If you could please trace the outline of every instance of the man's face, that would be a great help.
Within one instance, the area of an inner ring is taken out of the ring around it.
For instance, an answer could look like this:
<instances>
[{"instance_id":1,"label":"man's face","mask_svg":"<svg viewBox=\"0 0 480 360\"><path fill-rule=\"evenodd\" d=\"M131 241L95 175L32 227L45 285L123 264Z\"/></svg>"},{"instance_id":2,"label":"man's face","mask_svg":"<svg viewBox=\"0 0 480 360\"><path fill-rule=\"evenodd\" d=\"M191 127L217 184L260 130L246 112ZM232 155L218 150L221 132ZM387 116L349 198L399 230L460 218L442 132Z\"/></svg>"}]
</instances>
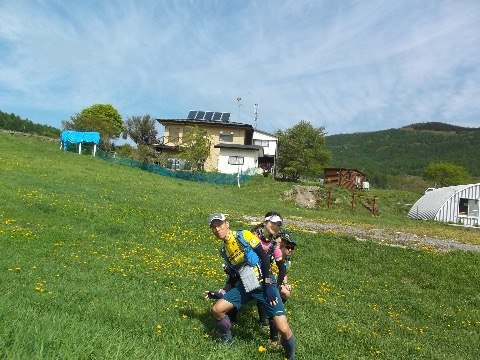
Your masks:
<instances>
[{"instance_id":1,"label":"man's face","mask_svg":"<svg viewBox=\"0 0 480 360\"><path fill-rule=\"evenodd\" d=\"M229 225L227 221L222 222L221 220L213 220L210 225L210 229L211 228L214 235L219 239L225 240L226 238L229 234Z\"/></svg>"}]
</instances>

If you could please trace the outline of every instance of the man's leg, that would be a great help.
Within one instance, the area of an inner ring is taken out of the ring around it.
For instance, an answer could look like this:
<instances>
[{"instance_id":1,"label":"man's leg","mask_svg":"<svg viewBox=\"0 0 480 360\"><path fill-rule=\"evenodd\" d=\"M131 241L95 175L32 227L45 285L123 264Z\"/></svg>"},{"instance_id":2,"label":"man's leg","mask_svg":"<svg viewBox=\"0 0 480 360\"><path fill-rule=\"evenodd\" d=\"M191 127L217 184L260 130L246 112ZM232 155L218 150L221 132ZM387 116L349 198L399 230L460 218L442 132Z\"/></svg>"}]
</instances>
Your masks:
<instances>
[{"instance_id":1,"label":"man's leg","mask_svg":"<svg viewBox=\"0 0 480 360\"><path fill-rule=\"evenodd\" d=\"M281 336L281 343L285 351L285 357L290 360L295 360L295 339L291 330L288 323L287 319L285 315L277 316L273 318L276 327Z\"/></svg>"},{"instance_id":2,"label":"man's leg","mask_svg":"<svg viewBox=\"0 0 480 360\"><path fill-rule=\"evenodd\" d=\"M255 297L255 298L263 303L267 312L267 316L273 318L276 327L281 336L281 343L285 351L285 357L289 360L295 360L295 339L287 321L286 315L283 303L281 300L277 304L273 305L267 302L263 293L263 288L251 294ZM280 299L280 294L275 286L273 289L277 292L277 298Z\"/></svg>"},{"instance_id":3,"label":"man's leg","mask_svg":"<svg viewBox=\"0 0 480 360\"><path fill-rule=\"evenodd\" d=\"M231 331L231 323L229 317L225 314L236 307L233 304L223 299L219 299L212 308L212 313L214 317L217 321L217 327L220 333L222 340L227 343L231 343L233 341Z\"/></svg>"},{"instance_id":4,"label":"man's leg","mask_svg":"<svg viewBox=\"0 0 480 360\"><path fill-rule=\"evenodd\" d=\"M267 317L266 310L262 302L261 302L257 300L256 302L258 314L259 316L259 322L260 322L262 326L267 326Z\"/></svg>"},{"instance_id":5,"label":"man's leg","mask_svg":"<svg viewBox=\"0 0 480 360\"><path fill-rule=\"evenodd\" d=\"M270 339L270 342L273 343L278 343L278 331L275 325L273 318L269 318ZM286 300L282 298L282 302L285 306Z\"/></svg>"}]
</instances>

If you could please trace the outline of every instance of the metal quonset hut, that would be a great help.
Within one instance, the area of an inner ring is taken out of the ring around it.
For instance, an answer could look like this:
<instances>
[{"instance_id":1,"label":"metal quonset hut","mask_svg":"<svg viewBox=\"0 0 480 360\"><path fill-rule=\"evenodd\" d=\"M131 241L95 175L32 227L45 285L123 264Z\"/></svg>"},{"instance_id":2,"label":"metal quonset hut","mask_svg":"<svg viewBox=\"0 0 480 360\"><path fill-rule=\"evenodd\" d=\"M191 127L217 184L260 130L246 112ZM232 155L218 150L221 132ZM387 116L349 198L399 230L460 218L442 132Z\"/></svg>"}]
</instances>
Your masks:
<instances>
[{"instance_id":1,"label":"metal quonset hut","mask_svg":"<svg viewBox=\"0 0 480 360\"><path fill-rule=\"evenodd\" d=\"M459 223L464 225L479 226L480 183L475 184L453 186L441 188L428 192L419 199L412 207L408 213L408 217L412 219L431 220L444 222Z\"/></svg>"}]
</instances>

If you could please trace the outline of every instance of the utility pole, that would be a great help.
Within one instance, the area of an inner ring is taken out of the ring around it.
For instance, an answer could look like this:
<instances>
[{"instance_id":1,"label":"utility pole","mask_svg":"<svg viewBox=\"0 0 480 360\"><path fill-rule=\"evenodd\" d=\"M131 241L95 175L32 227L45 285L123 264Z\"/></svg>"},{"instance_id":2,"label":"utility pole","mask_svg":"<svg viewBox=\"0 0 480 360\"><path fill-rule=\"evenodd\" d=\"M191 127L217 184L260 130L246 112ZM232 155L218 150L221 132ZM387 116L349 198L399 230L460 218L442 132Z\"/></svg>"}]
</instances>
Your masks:
<instances>
[{"instance_id":1,"label":"utility pole","mask_svg":"<svg viewBox=\"0 0 480 360\"><path fill-rule=\"evenodd\" d=\"M238 109L237 121L239 124L240 120L240 107L243 106L240 101L242 100L241 97L237 97Z\"/></svg>"},{"instance_id":2,"label":"utility pole","mask_svg":"<svg viewBox=\"0 0 480 360\"><path fill-rule=\"evenodd\" d=\"M258 128L257 127L258 116L258 112L259 104L257 103L255 104L254 105L254 129Z\"/></svg>"}]
</instances>

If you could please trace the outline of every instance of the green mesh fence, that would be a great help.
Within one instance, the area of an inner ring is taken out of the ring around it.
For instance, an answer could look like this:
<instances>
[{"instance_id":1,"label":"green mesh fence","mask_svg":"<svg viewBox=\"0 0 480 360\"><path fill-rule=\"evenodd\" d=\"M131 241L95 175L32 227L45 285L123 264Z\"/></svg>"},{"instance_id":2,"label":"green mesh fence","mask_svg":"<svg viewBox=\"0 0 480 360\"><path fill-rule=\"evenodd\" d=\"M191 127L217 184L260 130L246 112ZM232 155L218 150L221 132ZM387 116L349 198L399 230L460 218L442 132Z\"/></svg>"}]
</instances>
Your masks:
<instances>
[{"instance_id":1,"label":"green mesh fence","mask_svg":"<svg viewBox=\"0 0 480 360\"><path fill-rule=\"evenodd\" d=\"M132 158L124 157L112 152L108 152L98 149L96 153L96 157L103 159L103 160L131 167L139 168L146 171L157 173L161 175L184 180L213 183L218 184L237 185L238 181L237 174L232 174L210 173L194 171L185 171L171 170L164 167L149 163L145 163ZM246 182L249 176L245 174L240 174L240 183Z\"/></svg>"}]
</instances>

